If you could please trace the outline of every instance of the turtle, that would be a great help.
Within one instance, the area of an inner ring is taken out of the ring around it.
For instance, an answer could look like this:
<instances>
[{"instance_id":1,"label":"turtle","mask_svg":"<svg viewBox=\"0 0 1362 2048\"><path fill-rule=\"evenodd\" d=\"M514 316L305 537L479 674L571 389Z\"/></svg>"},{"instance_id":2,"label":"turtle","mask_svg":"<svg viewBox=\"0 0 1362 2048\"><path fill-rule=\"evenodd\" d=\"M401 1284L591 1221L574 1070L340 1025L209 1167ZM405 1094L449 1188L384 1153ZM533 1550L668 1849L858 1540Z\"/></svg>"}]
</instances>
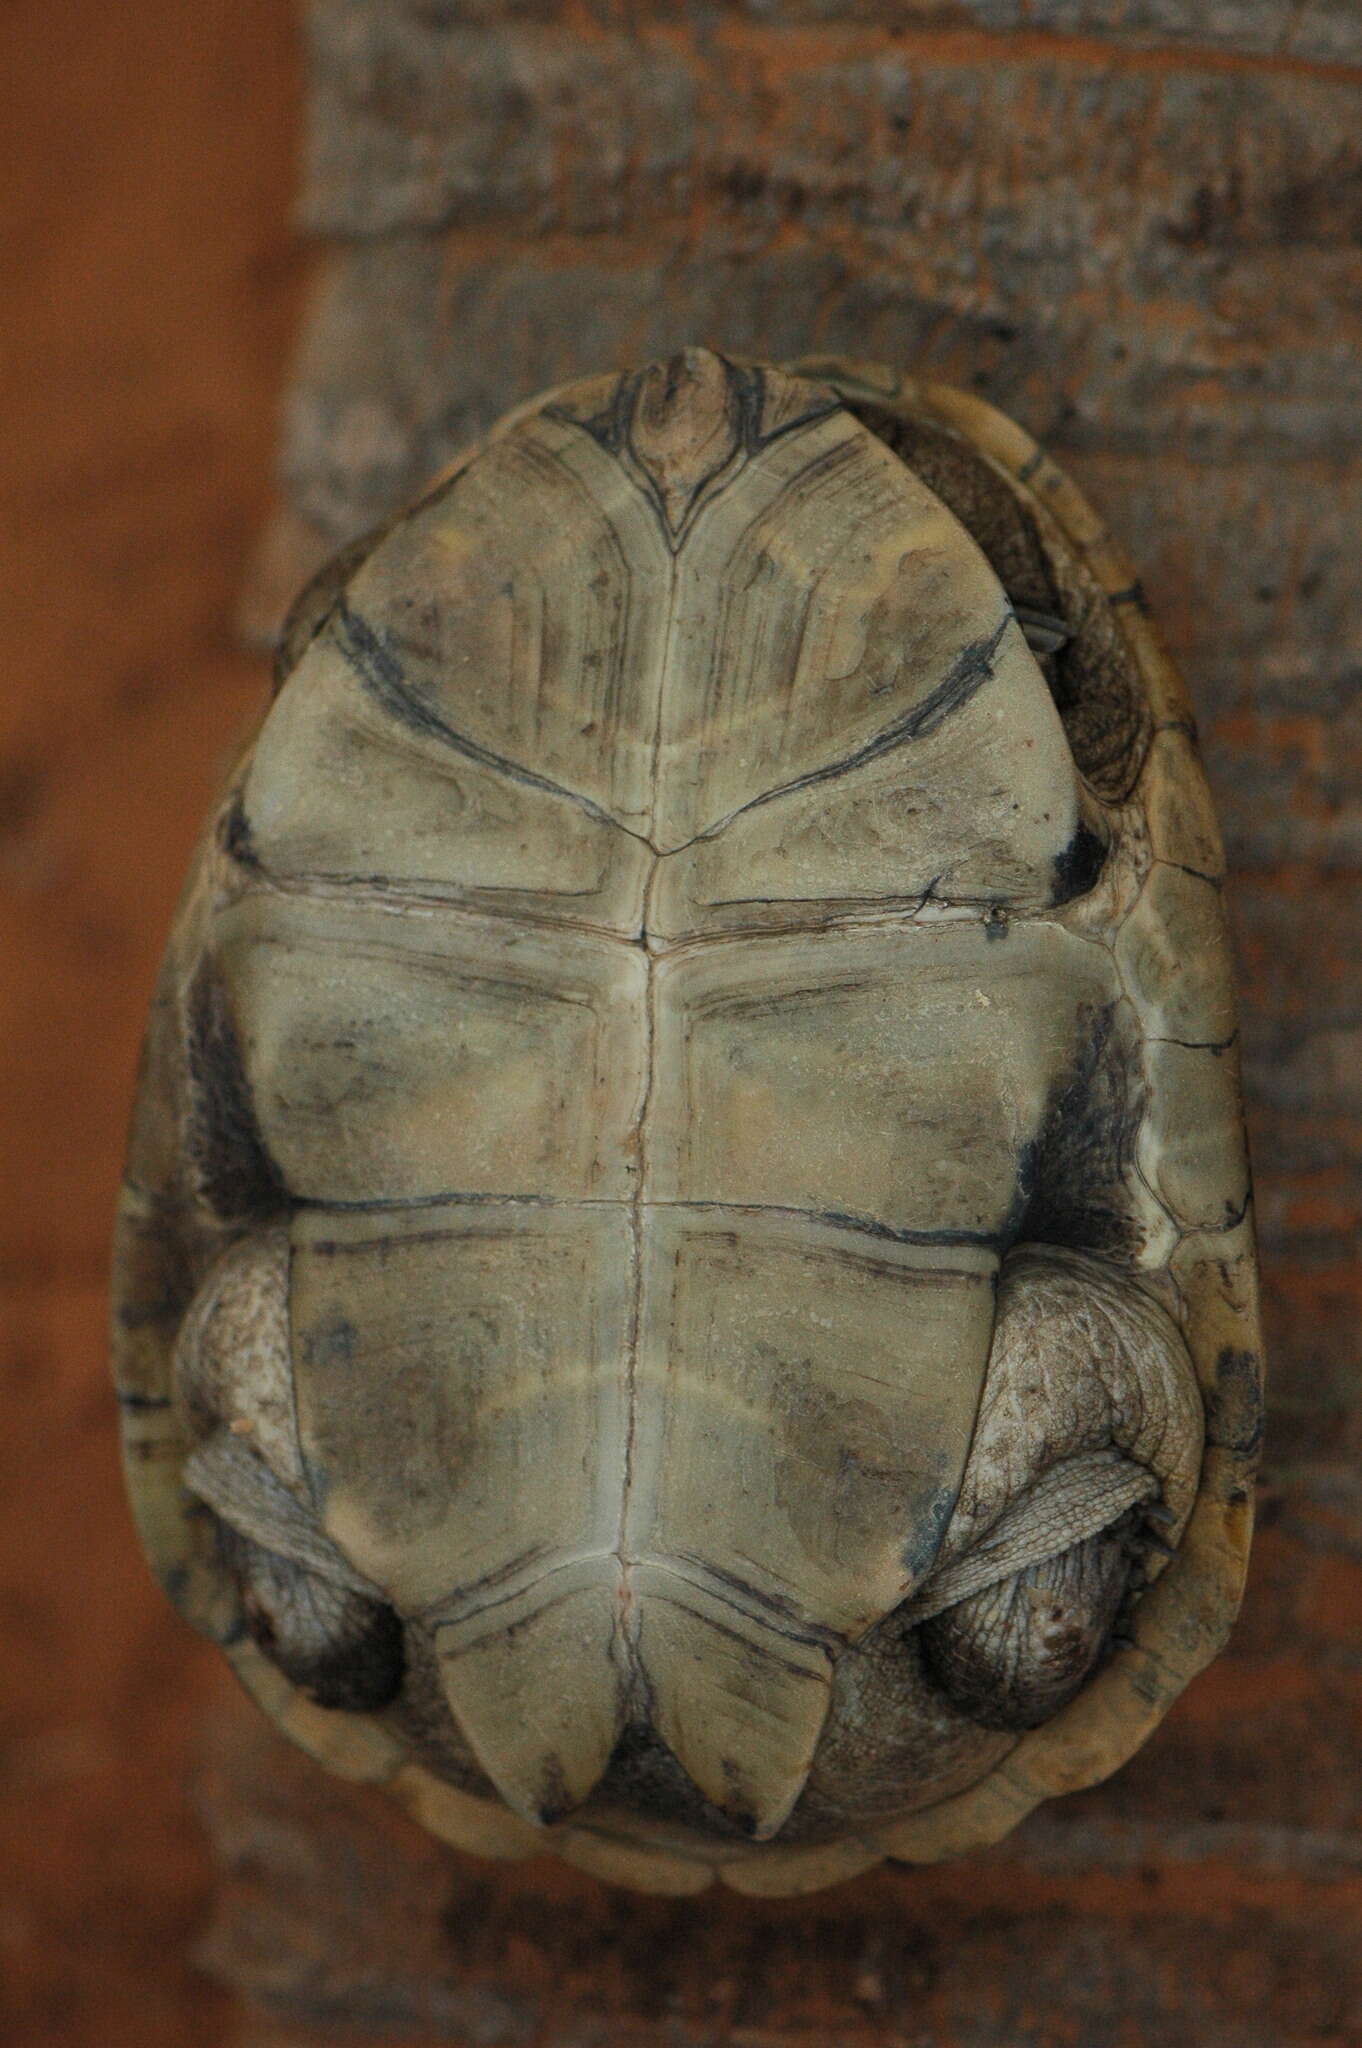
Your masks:
<instances>
[{"instance_id":1,"label":"turtle","mask_svg":"<svg viewBox=\"0 0 1362 2048\"><path fill-rule=\"evenodd\" d=\"M692 347L667 360L564 385L514 410L389 523L350 546L300 596L281 637L275 695L212 810L174 921L145 1044L117 1230L113 1347L131 1502L158 1580L288 1736L342 1776L383 1785L448 1844L493 1858L553 1852L609 1881L654 1892L815 1890L887 1859L919 1864L991 1844L1040 1801L1116 1770L1227 1637L1244 1580L1261 1412L1256 1267L1219 841L1188 703L1131 569L1072 483L1023 431L972 394L873 366L811 358L780 368Z\"/></svg>"}]
</instances>

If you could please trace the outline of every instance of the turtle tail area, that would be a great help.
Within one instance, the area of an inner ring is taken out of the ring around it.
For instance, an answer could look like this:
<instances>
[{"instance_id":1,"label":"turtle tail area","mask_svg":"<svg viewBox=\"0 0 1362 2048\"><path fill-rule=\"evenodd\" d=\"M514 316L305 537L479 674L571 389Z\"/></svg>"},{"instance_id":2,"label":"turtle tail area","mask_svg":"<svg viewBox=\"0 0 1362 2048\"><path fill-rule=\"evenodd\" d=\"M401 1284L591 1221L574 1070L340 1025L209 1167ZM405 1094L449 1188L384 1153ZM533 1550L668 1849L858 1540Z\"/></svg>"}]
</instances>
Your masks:
<instances>
[{"instance_id":1,"label":"turtle tail area","mask_svg":"<svg viewBox=\"0 0 1362 2048\"><path fill-rule=\"evenodd\" d=\"M757 1841L770 1839L782 1828L803 1791L829 1708L833 1665L829 1651L819 1639L793 1626L778 1626L657 1561L634 1568L639 1613L638 1651L652 1727L708 1804L742 1835Z\"/></svg>"},{"instance_id":2,"label":"turtle tail area","mask_svg":"<svg viewBox=\"0 0 1362 2048\"><path fill-rule=\"evenodd\" d=\"M706 1814L720 1833L765 1841L780 1831L804 1789L831 1699L832 1660L826 1646L811 1634L776 1626L658 1560L631 1566L626 1574L612 1556L563 1564L499 1604L436 1628L435 1644L446 1703L506 1805L536 1825L551 1826L583 1807L651 1808L653 1801L629 1765L642 1752L671 1761L682 1808L704 1829Z\"/></svg>"},{"instance_id":3,"label":"turtle tail area","mask_svg":"<svg viewBox=\"0 0 1362 2048\"><path fill-rule=\"evenodd\" d=\"M551 1826L584 1804L603 1776L627 1722L628 1662L621 1638L622 1572L613 1557L565 1564L477 1614L439 1623L434 1634L445 1701L506 1806L536 1825Z\"/></svg>"}]
</instances>

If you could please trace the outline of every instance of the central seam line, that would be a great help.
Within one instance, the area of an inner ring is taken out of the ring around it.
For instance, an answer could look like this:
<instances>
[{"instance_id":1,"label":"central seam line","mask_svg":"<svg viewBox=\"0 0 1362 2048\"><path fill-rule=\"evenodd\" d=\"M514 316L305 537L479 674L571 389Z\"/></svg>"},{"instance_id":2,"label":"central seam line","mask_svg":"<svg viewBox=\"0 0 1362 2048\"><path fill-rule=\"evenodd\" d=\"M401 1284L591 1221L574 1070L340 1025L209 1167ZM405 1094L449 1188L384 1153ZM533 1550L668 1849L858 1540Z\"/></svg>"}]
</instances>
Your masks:
<instances>
[{"instance_id":1,"label":"central seam line","mask_svg":"<svg viewBox=\"0 0 1362 2048\"><path fill-rule=\"evenodd\" d=\"M635 1181L629 1206L632 1293L625 1372L626 1419L623 1468L616 1554L621 1568L620 1623L630 1684L640 1680L637 1652L639 1621L629 1579L630 1559L628 1554L638 1412L638 1360L643 1308L644 1280L643 1214L648 1175L648 1121L653 1095L656 1040L656 983L658 960L645 941L651 917L653 891L661 866L655 858L645 890L643 923L646 982L644 994L644 1080L635 1132Z\"/></svg>"}]
</instances>

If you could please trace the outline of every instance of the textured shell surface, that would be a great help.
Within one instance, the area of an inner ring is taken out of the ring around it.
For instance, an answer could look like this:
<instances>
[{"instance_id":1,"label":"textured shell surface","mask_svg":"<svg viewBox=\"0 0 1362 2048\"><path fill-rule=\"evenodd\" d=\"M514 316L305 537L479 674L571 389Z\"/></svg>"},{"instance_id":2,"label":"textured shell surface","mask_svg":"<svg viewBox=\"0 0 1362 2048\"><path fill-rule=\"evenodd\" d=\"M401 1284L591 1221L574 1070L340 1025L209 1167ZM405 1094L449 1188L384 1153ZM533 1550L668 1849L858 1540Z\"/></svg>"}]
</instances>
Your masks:
<instances>
[{"instance_id":1,"label":"textured shell surface","mask_svg":"<svg viewBox=\"0 0 1362 2048\"><path fill-rule=\"evenodd\" d=\"M149 1556L170 1596L287 1732L338 1772L387 1784L434 1832L481 1855L559 1854L642 1889L809 1890L891 1856L924 1861L994 1840L1042 1797L1098 1780L1127 1757L1229 1630L1244 1573L1260 1413L1255 1265L1217 838L1187 705L1128 568L1072 485L1018 428L964 393L839 362L775 370L692 349L668 363L563 388L518 409L390 526L353 547L302 596L282 642L279 691L206 828L174 926L148 1032L119 1224L113 1338L131 1494Z\"/></svg>"}]
</instances>

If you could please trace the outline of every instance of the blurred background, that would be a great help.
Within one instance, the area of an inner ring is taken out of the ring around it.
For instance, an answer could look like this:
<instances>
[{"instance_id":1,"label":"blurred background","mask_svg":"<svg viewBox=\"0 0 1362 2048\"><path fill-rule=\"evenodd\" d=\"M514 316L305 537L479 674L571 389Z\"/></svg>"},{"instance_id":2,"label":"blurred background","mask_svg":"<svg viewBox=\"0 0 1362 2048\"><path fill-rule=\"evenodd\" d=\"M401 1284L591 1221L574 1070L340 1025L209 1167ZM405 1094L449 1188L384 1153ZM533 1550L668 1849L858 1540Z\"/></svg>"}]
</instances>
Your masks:
<instances>
[{"instance_id":1,"label":"blurred background","mask_svg":"<svg viewBox=\"0 0 1362 2048\"><path fill-rule=\"evenodd\" d=\"M0 610L8 623L0 698L0 1540L0 2038L29 2045L213 2043L226 2006L190 1969L189 1940L202 1918L208 1862L184 1800L184 1757L216 1662L166 1611L136 1550L122 1497L106 1378L105 1283L109 1227L135 1059L155 966L192 837L227 748L260 706L266 664L242 650L235 619L248 564L267 514L282 383L300 309L303 267L290 223L298 141L298 22L289 0L233 0L232 6L152 0L117 9L69 0L17 0L0 11L0 133L4 134Z\"/></svg>"},{"instance_id":2,"label":"blurred background","mask_svg":"<svg viewBox=\"0 0 1362 2048\"><path fill-rule=\"evenodd\" d=\"M851 1964L837 2042L1343 2044L1362 2042L1362 947L1362 452L1362 14L1341 0L686 0L234 0L9 2L0 13L0 132L5 136L0 761L0 2029L16 2048L225 2043L229 2004L193 1964L216 1883L185 1785L223 1677L151 1590L122 1503L103 1337L109 1220L141 1022L190 842L227 752L264 698L263 642L288 592L326 550L376 519L503 406L551 381L698 339L779 357L815 347L923 366L997 401L1049 445L1112 519L1187 672L1229 849L1272 1372L1272 1416L1251 1592L1234 1644L1112 1785L1054 1807L966 1871L905 1875L902 1896L880 1891L912 2020L874 2017ZM310 1964L261 1894L250 1944L218 1931L213 1967L305 2014ZM393 1964L356 1829L350 1900L386 2010L416 2025L449 1947ZM235 1850L218 1800L218 1859L250 1860L268 1829ZM297 1914L324 1916L326 1872Z\"/></svg>"}]
</instances>

